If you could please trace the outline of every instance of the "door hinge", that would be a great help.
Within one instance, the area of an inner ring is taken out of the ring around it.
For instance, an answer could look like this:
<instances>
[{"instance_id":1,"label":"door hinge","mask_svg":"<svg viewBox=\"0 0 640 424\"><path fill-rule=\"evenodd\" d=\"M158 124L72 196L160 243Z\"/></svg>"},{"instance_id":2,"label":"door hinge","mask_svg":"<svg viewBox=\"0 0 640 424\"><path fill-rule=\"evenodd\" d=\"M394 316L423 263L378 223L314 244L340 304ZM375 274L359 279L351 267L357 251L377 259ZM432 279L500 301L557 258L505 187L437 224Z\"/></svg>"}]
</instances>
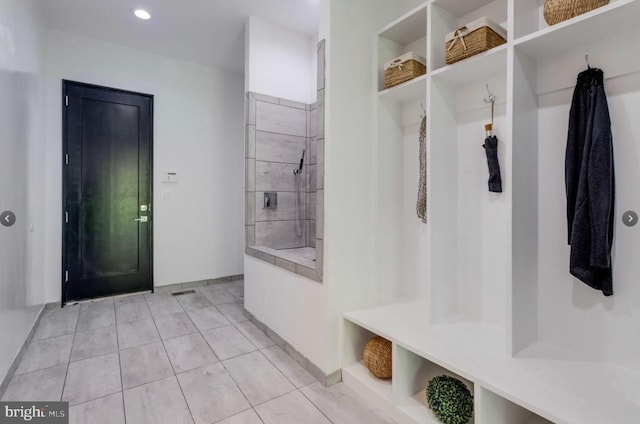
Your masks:
<instances>
[{"instance_id":1,"label":"door hinge","mask_svg":"<svg viewBox=\"0 0 640 424\"><path fill-rule=\"evenodd\" d=\"M65 282L68 282L69 280L69 273L67 269L65 272Z\"/></svg>"},{"instance_id":2,"label":"door hinge","mask_svg":"<svg viewBox=\"0 0 640 424\"><path fill-rule=\"evenodd\" d=\"M68 108L69 104L69 98L66 94L65 97L65 106L67 106Z\"/></svg>"},{"instance_id":3,"label":"door hinge","mask_svg":"<svg viewBox=\"0 0 640 424\"><path fill-rule=\"evenodd\" d=\"M68 223L68 212L65 211L65 223Z\"/></svg>"},{"instance_id":4,"label":"door hinge","mask_svg":"<svg viewBox=\"0 0 640 424\"><path fill-rule=\"evenodd\" d=\"M67 154L65 154L65 164L68 165L69 161L69 155Z\"/></svg>"}]
</instances>

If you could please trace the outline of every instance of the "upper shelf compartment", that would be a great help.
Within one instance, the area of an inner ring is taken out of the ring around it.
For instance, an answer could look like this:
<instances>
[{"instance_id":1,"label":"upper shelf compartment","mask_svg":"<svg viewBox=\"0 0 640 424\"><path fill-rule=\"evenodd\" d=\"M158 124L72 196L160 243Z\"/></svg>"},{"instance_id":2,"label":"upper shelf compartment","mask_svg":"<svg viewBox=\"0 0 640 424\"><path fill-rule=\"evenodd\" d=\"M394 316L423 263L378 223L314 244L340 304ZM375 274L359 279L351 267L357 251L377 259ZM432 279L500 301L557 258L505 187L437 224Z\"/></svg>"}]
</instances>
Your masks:
<instances>
[{"instance_id":1,"label":"upper shelf compartment","mask_svg":"<svg viewBox=\"0 0 640 424\"><path fill-rule=\"evenodd\" d=\"M433 4L447 11L453 15L458 17L462 17L470 14L490 4L495 2L495 0L434 0ZM506 1L503 1L504 4L506 8Z\"/></svg>"},{"instance_id":2,"label":"upper shelf compartment","mask_svg":"<svg viewBox=\"0 0 640 424\"><path fill-rule=\"evenodd\" d=\"M387 90L384 89L384 64L406 53L412 52L425 58L426 53L427 13L427 2L406 14L388 25L380 31L377 38L378 58L378 91L391 93L397 89L404 91L396 100L401 101L412 100L413 96L406 100L406 88L413 80L395 87L392 87ZM426 85L423 84L424 88L421 92L423 94L415 94L415 99L424 98L426 91Z\"/></svg>"},{"instance_id":3,"label":"upper shelf compartment","mask_svg":"<svg viewBox=\"0 0 640 424\"><path fill-rule=\"evenodd\" d=\"M395 21L386 26L378 35L381 37L401 45L408 45L426 36L427 20L427 7L426 3L409 12Z\"/></svg>"},{"instance_id":4,"label":"upper shelf compartment","mask_svg":"<svg viewBox=\"0 0 640 424\"><path fill-rule=\"evenodd\" d=\"M447 50L446 41L447 34L453 33L457 30L475 21L480 18L487 18L496 25L501 27L506 33L507 25L507 0L495 0L491 1L483 0L434 0L431 9L432 13L430 33L430 55L431 72L446 66L446 54Z\"/></svg>"},{"instance_id":5,"label":"upper shelf compartment","mask_svg":"<svg viewBox=\"0 0 640 424\"><path fill-rule=\"evenodd\" d=\"M638 18L640 14L640 0L616 0L607 5L552 26L547 26L543 18L538 17L538 30L530 19L525 21L526 14L516 22L516 34L527 33L515 40L516 47L524 53L537 60L559 56L575 50L576 45L591 43L607 37L633 30L638 26ZM529 15L538 15L531 4ZM517 7L526 7L526 0Z\"/></svg>"}]
</instances>

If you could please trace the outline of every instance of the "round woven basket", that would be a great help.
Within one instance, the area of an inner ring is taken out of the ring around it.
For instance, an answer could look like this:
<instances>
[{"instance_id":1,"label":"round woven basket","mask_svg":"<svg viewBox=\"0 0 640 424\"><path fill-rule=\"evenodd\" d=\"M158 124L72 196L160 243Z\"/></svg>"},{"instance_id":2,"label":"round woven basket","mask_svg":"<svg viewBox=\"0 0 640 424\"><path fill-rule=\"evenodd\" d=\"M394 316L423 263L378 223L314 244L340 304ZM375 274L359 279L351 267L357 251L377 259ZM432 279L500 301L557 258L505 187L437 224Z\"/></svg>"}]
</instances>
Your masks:
<instances>
[{"instance_id":1,"label":"round woven basket","mask_svg":"<svg viewBox=\"0 0 640 424\"><path fill-rule=\"evenodd\" d=\"M549 25L553 25L590 11L597 8L605 5L609 3L609 0L545 0L544 5L544 18Z\"/></svg>"},{"instance_id":2,"label":"round woven basket","mask_svg":"<svg viewBox=\"0 0 640 424\"><path fill-rule=\"evenodd\" d=\"M375 377L382 379L390 379L392 376L392 345L390 341L378 336L376 336L367 343L364 350L364 363Z\"/></svg>"}]
</instances>

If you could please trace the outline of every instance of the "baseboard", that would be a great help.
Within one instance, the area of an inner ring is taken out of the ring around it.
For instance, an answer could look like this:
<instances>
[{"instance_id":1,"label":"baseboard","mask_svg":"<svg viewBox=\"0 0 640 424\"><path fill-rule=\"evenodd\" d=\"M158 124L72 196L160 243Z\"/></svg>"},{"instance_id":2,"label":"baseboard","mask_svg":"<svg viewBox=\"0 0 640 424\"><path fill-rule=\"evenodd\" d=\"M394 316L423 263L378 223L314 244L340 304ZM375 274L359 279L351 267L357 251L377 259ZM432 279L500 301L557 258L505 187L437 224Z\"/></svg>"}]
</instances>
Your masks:
<instances>
[{"instance_id":1,"label":"baseboard","mask_svg":"<svg viewBox=\"0 0 640 424\"><path fill-rule=\"evenodd\" d=\"M298 351L289 343L274 331L259 320L255 316L245 309L244 310L244 315L268 337L288 354L293 359L313 376L318 381L326 387L329 387L342 381L342 371L339 369L329 374L325 374L321 369Z\"/></svg>"},{"instance_id":2,"label":"baseboard","mask_svg":"<svg viewBox=\"0 0 640 424\"><path fill-rule=\"evenodd\" d=\"M33 338L36 329L43 315L45 310L47 309L47 305L43 305L40 310L37 317L32 325L28 335L25 340L21 347L14 358L6 374L2 379L0 383L0 399L3 396L6 390L20 363L23 358L29 344ZM59 303L55 303L56 304L59 308Z\"/></svg>"},{"instance_id":3,"label":"baseboard","mask_svg":"<svg viewBox=\"0 0 640 424\"><path fill-rule=\"evenodd\" d=\"M235 275L222 277L214 279L202 280L159 286L154 287L154 291L157 293L160 293L184 289L188 289L223 283L227 283L245 279L244 278L244 274Z\"/></svg>"}]
</instances>

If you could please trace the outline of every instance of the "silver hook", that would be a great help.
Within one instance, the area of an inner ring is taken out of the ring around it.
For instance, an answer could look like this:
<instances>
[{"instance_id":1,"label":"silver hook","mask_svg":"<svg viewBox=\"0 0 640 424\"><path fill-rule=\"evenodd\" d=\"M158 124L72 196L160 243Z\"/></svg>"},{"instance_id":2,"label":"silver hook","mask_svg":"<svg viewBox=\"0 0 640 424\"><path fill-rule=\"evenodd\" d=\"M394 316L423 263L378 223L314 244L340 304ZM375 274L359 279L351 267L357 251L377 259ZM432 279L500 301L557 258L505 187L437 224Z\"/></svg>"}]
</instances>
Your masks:
<instances>
[{"instance_id":1,"label":"silver hook","mask_svg":"<svg viewBox=\"0 0 640 424\"><path fill-rule=\"evenodd\" d=\"M426 111L423 103L421 101L420 106L422 110L422 115L420 116L424 118L426 115Z\"/></svg>"},{"instance_id":2,"label":"silver hook","mask_svg":"<svg viewBox=\"0 0 640 424\"><path fill-rule=\"evenodd\" d=\"M483 101L488 104L490 103L494 103L496 98L496 97L489 89L489 87L487 83L486 86L485 84L488 95L490 97L483 99Z\"/></svg>"},{"instance_id":3,"label":"silver hook","mask_svg":"<svg viewBox=\"0 0 640 424\"><path fill-rule=\"evenodd\" d=\"M585 61L587 65L588 69L591 69L591 67L589 63L589 56L587 53L585 56Z\"/></svg>"}]
</instances>

